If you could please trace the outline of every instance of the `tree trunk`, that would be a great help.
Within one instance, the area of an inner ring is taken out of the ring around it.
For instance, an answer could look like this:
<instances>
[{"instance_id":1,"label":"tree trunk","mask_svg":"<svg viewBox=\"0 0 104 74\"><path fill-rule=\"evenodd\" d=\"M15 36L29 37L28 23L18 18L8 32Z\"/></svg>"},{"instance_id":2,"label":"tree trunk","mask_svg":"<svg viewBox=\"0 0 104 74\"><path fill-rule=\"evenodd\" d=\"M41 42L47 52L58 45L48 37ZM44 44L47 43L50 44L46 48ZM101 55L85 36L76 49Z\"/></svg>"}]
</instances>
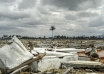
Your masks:
<instances>
[{"instance_id":1,"label":"tree trunk","mask_svg":"<svg viewBox=\"0 0 104 74\"><path fill-rule=\"evenodd\" d=\"M52 31L52 41L53 39L53 29Z\"/></svg>"}]
</instances>

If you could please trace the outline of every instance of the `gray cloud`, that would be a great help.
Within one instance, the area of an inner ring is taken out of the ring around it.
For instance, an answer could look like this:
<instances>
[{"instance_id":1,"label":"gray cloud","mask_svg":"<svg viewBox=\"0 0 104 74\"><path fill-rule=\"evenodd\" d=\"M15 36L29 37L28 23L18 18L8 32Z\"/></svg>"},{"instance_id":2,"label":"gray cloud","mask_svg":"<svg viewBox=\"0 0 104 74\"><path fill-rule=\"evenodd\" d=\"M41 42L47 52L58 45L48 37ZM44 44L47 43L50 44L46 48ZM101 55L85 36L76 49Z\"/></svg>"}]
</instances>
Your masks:
<instances>
[{"instance_id":1,"label":"gray cloud","mask_svg":"<svg viewBox=\"0 0 104 74\"><path fill-rule=\"evenodd\" d=\"M77 19L76 15L68 14L69 15L65 15L65 18L68 20L73 20L73 21Z\"/></svg>"},{"instance_id":2,"label":"gray cloud","mask_svg":"<svg viewBox=\"0 0 104 74\"><path fill-rule=\"evenodd\" d=\"M45 5L46 3L46 5L50 4L48 5L53 5L54 7L54 5L59 7L71 9L69 10L76 10L78 6L79 3L83 3L84 0L63 0L65 1L61 0L56 0L58 1L54 0L44 0L41 2Z\"/></svg>"},{"instance_id":3,"label":"gray cloud","mask_svg":"<svg viewBox=\"0 0 104 74\"><path fill-rule=\"evenodd\" d=\"M30 15L26 13L20 12L12 12L8 11L8 13L6 12L2 12L4 11L0 12L0 18L7 19L16 20L26 18L30 17Z\"/></svg>"},{"instance_id":4,"label":"gray cloud","mask_svg":"<svg viewBox=\"0 0 104 74\"><path fill-rule=\"evenodd\" d=\"M89 22L89 27L95 27L104 26L104 18L102 17L100 17L96 19Z\"/></svg>"},{"instance_id":5,"label":"gray cloud","mask_svg":"<svg viewBox=\"0 0 104 74\"><path fill-rule=\"evenodd\" d=\"M87 12L83 11L85 12L81 12L77 14L77 16L82 17L93 17L98 16L98 13Z\"/></svg>"},{"instance_id":6,"label":"gray cloud","mask_svg":"<svg viewBox=\"0 0 104 74\"><path fill-rule=\"evenodd\" d=\"M57 6L58 8L62 8L72 10L85 10L91 8L95 8L101 5L102 1L103 0L97 1L99 0L42 0L42 4L47 5Z\"/></svg>"},{"instance_id":7,"label":"gray cloud","mask_svg":"<svg viewBox=\"0 0 104 74\"><path fill-rule=\"evenodd\" d=\"M51 14L51 10L50 12L49 7L39 5L37 9L40 13L46 15L50 15Z\"/></svg>"},{"instance_id":8,"label":"gray cloud","mask_svg":"<svg viewBox=\"0 0 104 74\"><path fill-rule=\"evenodd\" d=\"M14 2L16 0L0 0L0 3L5 3L10 2Z\"/></svg>"},{"instance_id":9,"label":"gray cloud","mask_svg":"<svg viewBox=\"0 0 104 74\"><path fill-rule=\"evenodd\" d=\"M21 31L21 33L26 31L25 30L18 28L20 27L8 26L0 26L0 33L2 33L3 35L4 31L7 35L9 34L13 34L20 33Z\"/></svg>"},{"instance_id":10,"label":"gray cloud","mask_svg":"<svg viewBox=\"0 0 104 74\"><path fill-rule=\"evenodd\" d=\"M20 9L24 9L36 7L35 6L37 0L23 0L19 3L18 8Z\"/></svg>"},{"instance_id":11,"label":"gray cloud","mask_svg":"<svg viewBox=\"0 0 104 74\"><path fill-rule=\"evenodd\" d=\"M0 26L0 30L2 31L3 30L8 30L6 31L10 30L13 30L15 28L11 27L5 26Z\"/></svg>"}]
</instances>

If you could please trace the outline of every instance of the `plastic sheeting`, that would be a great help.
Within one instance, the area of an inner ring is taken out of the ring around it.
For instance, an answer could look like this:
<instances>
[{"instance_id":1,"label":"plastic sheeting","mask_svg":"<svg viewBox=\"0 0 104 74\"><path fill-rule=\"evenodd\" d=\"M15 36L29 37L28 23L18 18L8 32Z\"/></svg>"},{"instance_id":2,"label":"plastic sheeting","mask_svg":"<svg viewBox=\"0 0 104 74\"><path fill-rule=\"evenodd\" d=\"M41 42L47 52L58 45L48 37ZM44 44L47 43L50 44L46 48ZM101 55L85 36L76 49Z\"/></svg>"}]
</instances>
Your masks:
<instances>
[{"instance_id":1,"label":"plastic sheeting","mask_svg":"<svg viewBox=\"0 0 104 74\"><path fill-rule=\"evenodd\" d=\"M25 47L17 37L13 37L9 42L12 42L12 44L3 46L0 50L0 58L8 69L11 69L15 67L28 60L32 58L33 58L33 56Z\"/></svg>"},{"instance_id":2,"label":"plastic sheeting","mask_svg":"<svg viewBox=\"0 0 104 74\"><path fill-rule=\"evenodd\" d=\"M53 69L59 69L59 68L61 64L61 60L58 58L54 56L46 56L41 60L39 61L38 66L38 70L42 72Z\"/></svg>"}]
</instances>

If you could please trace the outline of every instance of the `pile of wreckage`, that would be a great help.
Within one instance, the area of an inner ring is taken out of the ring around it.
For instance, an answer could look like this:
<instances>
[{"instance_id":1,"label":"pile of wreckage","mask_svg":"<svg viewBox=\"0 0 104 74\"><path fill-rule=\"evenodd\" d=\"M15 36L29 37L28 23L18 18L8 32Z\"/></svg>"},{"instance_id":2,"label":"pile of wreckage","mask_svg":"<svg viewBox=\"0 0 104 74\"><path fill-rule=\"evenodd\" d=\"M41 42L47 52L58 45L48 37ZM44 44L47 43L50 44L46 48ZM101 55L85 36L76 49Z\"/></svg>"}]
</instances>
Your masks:
<instances>
[{"instance_id":1,"label":"pile of wreckage","mask_svg":"<svg viewBox=\"0 0 104 74\"><path fill-rule=\"evenodd\" d=\"M0 49L0 74L41 74L68 74L69 71L74 68L77 69L83 68L84 69L96 69L96 70L100 69L104 69L104 51L101 49L93 49L93 47L90 47L86 49L67 48L59 48L61 49L53 48L34 48L29 52L19 39L15 36L10 40L8 41L6 45L1 48ZM64 67L65 71L61 71L60 69L63 69ZM72 74L78 74L78 72L74 73ZM55 73L56 71L57 69L57 73ZM95 55L92 55L93 54Z\"/></svg>"}]
</instances>

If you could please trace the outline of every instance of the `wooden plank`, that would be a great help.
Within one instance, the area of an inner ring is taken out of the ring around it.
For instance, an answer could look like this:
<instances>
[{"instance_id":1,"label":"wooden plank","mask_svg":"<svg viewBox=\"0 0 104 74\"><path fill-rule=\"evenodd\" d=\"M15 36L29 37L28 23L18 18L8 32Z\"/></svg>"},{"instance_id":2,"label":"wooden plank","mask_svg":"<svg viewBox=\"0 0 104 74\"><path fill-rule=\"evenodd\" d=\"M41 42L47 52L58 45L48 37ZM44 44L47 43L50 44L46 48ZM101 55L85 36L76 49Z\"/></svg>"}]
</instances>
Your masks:
<instances>
[{"instance_id":1,"label":"wooden plank","mask_svg":"<svg viewBox=\"0 0 104 74\"><path fill-rule=\"evenodd\" d=\"M86 57L87 55L86 56L85 51L81 51L83 52L77 52L78 56L81 56Z\"/></svg>"}]
</instances>

